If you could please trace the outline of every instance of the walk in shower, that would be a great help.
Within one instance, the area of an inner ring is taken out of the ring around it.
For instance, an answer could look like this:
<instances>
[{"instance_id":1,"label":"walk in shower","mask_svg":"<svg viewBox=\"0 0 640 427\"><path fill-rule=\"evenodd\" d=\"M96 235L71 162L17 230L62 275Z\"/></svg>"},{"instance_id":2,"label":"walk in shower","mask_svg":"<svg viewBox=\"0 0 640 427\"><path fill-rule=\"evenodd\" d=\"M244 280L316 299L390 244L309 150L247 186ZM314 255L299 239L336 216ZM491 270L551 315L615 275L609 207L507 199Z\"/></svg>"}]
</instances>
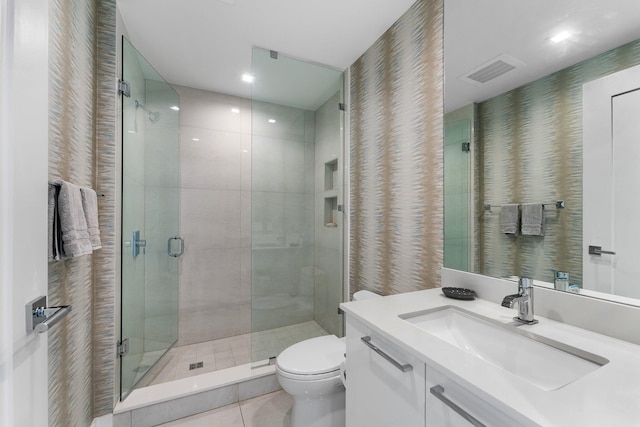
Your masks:
<instances>
[{"instance_id":1,"label":"walk in shower","mask_svg":"<svg viewBox=\"0 0 640 427\"><path fill-rule=\"evenodd\" d=\"M255 367L270 363L285 348L298 341L319 335L344 333L338 306L343 299L343 110L343 75L339 71L293 59L273 51L255 48L252 54L252 99L166 83L125 40L123 50L123 75L129 84L130 97L123 97L122 339L129 339L129 350L121 362L121 398L134 388L248 364Z\"/></svg>"}]
</instances>

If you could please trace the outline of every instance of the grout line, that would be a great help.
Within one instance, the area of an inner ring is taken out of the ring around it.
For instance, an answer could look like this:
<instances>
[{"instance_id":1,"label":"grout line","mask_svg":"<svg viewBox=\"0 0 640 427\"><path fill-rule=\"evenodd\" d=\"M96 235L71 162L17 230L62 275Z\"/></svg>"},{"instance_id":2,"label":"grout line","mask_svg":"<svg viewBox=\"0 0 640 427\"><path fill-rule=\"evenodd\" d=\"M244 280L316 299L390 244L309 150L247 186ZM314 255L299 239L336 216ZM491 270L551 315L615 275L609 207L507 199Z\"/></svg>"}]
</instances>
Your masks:
<instances>
[{"instance_id":1,"label":"grout line","mask_svg":"<svg viewBox=\"0 0 640 427\"><path fill-rule=\"evenodd\" d=\"M247 427L246 426L245 416L239 401L237 404L240 412L241 418L243 423L243 427Z\"/></svg>"}]
</instances>

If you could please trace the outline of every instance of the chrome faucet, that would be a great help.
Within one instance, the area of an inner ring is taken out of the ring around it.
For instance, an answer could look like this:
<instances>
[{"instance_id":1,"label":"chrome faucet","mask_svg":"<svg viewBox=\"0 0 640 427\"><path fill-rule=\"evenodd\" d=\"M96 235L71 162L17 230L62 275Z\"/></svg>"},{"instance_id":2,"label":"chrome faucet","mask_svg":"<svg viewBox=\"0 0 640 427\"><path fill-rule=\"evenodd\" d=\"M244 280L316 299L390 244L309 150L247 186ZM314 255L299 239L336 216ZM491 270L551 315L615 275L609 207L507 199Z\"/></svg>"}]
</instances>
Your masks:
<instances>
[{"instance_id":1,"label":"chrome faucet","mask_svg":"<svg viewBox=\"0 0 640 427\"><path fill-rule=\"evenodd\" d=\"M509 307L513 308L515 304L518 304L518 316L513 318L516 321L525 324L534 324L539 322L534 319L534 310L533 287L533 279L524 277L519 279L518 290L518 295L509 302Z\"/></svg>"}]
</instances>

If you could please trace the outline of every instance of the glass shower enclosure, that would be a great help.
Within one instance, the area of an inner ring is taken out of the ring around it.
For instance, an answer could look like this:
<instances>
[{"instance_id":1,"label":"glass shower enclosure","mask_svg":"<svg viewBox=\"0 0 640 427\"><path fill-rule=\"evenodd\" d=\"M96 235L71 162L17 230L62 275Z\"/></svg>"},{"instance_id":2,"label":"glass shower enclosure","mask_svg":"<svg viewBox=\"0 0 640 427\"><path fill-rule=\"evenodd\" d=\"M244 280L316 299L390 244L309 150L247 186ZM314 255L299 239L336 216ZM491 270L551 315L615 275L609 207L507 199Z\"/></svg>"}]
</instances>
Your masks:
<instances>
[{"instance_id":1,"label":"glass shower enclosure","mask_svg":"<svg viewBox=\"0 0 640 427\"><path fill-rule=\"evenodd\" d=\"M295 59L269 50L254 47L252 55L252 69L255 79L252 86L251 247L251 348L254 367L271 361L283 350L296 342L319 335L332 334L343 336L342 316L338 312L338 306L343 300L343 160L343 72L327 67Z\"/></svg>"},{"instance_id":2,"label":"glass shower enclosure","mask_svg":"<svg viewBox=\"0 0 640 427\"><path fill-rule=\"evenodd\" d=\"M127 40L123 38L123 57L122 136L122 278L121 339L124 345L118 346L121 357L121 399L125 397L150 369L176 341L178 336L178 259L184 246L179 234L179 195L178 132L179 98L177 94Z\"/></svg>"},{"instance_id":3,"label":"glass shower enclosure","mask_svg":"<svg viewBox=\"0 0 640 427\"><path fill-rule=\"evenodd\" d=\"M251 99L176 85L179 96L125 39L123 43L123 75L130 93L123 97L122 243L122 339L128 340L128 352L121 357L121 399L128 395L132 389L245 365L249 368L271 363L282 350L301 340L327 334L343 335L343 319L337 308L344 298L343 275L343 201L344 137L343 72L262 49L253 48L252 66L255 77ZM187 249L180 259L185 242L178 236L179 227L187 238Z\"/></svg>"}]
</instances>

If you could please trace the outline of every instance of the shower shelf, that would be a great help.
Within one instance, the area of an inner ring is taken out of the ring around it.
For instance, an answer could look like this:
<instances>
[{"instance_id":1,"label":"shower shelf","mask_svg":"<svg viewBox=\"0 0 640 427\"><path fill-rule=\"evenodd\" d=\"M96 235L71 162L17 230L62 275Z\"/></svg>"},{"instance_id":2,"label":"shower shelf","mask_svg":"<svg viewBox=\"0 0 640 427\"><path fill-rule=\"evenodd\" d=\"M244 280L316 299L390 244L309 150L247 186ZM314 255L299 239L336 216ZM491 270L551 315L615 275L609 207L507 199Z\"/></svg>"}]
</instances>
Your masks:
<instances>
[{"instance_id":1,"label":"shower shelf","mask_svg":"<svg viewBox=\"0 0 640 427\"><path fill-rule=\"evenodd\" d=\"M334 228L338 226L339 210L337 194L336 196L324 197L324 226L330 228Z\"/></svg>"},{"instance_id":2,"label":"shower shelf","mask_svg":"<svg viewBox=\"0 0 640 427\"><path fill-rule=\"evenodd\" d=\"M324 187L325 191L333 190L337 189L338 185L338 159L334 159L325 163L325 185Z\"/></svg>"}]
</instances>

